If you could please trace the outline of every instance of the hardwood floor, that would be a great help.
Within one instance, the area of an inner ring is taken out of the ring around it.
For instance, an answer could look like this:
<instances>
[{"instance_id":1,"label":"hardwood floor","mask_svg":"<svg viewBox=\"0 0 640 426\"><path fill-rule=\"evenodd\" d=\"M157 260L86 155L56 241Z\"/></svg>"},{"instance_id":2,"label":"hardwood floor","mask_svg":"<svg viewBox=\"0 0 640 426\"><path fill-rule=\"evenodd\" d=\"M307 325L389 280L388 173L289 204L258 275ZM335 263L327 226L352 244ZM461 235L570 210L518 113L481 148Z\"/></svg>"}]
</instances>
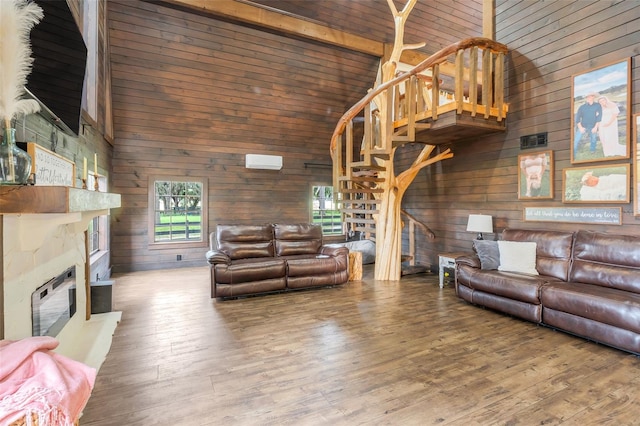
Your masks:
<instances>
[{"instance_id":1,"label":"hardwood floor","mask_svg":"<svg viewBox=\"0 0 640 426\"><path fill-rule=\"evenodd\" d=\"M418 425L441 424L445 425L636 424L640 421L640 358L635 356L468 304L456 297L453 287L438 288L436 275L408 275L399 282L374 281L367 266L364 280L333 288L256 297L221 302L210 299L207 267L125 274L115 277L114 308L123 312L109 355L99 372L94 390L79 424L83 426L110 425Z\"/></svg>"}]
</instances>

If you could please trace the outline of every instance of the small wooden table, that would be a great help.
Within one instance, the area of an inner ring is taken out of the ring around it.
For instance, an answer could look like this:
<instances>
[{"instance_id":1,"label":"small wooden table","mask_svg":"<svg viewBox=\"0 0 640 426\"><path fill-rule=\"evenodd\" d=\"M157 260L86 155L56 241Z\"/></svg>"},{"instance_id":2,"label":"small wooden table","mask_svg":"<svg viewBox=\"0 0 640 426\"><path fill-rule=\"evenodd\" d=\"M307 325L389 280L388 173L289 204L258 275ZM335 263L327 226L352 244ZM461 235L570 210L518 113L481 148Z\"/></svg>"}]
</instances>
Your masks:
<instances>
[{"instance_id":1,"label":"small wooden table","mask_svg":"<svg viewBox=\"0 0 640 426\"><path fill-rule=\"evenodd\" d=\"M357 281L362 280L362 252L358 251L349 251L349 268L348 281Z\"/></svg>"},{"instance_id":2,"label":"small wooden table","mask_svg":"<svg viewBox=\"0 0 640 426\"><path fill-rule=\"evenodd\" d=\"M444 267L451 268L455 268L455 261L456 257L459 257L470 253L464 252L449 252L447 253L442 253L438 254L439 260L439 287L442 288L444 287Z\"/></svg>"}]
</instances>

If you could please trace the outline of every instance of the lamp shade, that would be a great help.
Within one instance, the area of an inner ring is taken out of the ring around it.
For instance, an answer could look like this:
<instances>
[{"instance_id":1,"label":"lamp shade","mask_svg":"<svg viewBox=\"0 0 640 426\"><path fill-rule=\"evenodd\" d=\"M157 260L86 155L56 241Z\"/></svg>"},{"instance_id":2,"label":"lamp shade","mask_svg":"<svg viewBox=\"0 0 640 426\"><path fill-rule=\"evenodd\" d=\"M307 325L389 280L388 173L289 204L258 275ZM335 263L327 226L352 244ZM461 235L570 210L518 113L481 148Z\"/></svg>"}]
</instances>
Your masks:
<instances>
[{"instance_id":1,"label":"lamp shade","mask_svg":"<svg viewBox=\"0 0 640 426\"><path fill-rule=\"evenodd\" d=\"M467 228L466 230L470 232L487 233L493 233L492 216L490 215L474 214L470 214L468 220Z\"/></svg>"}]
</instances>

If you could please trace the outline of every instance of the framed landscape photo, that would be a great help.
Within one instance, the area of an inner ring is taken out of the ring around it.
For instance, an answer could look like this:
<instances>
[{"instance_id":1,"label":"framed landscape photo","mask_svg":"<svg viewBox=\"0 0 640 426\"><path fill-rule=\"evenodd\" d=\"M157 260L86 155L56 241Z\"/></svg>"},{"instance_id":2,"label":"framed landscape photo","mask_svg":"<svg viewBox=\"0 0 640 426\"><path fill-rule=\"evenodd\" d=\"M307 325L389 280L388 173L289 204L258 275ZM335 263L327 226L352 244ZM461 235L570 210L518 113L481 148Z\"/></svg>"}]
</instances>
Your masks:
<instances>
[{"instance_id":1,"label":"framed landscape photo","mask_svg":"<svg viewBox=\"0 0 640 426\"><path fill-rule=\"evenodd\" d=\"M640 113L638 114L634 114L633 118L634 128L634 147L635 147L633 160L634 158L634 174L633 172L634 179L634 183L633 187L635 192L634 201L634 216L640 216Z\"/></svg>"},{"instance_id":2,"label":"framed landscape photo","mask_svg":"<svg viewBox=\"0 0 640 426\"><path fill-rule=\"evenodd\" d=\"M572 76L572 128L571 163L582 163L599 161L618 160L624 158L629 158L631 145L629 116L630 108L630 57L619 62L590 70L585 73Z\"/></svg>"},{"instance_id":3,"label":"framed landscape photo","mask_svg":"<svg viewBox=\"0 0 640 426\"><path fill-rule=\"evenodd\" d=\"M599 166L567 168L563 170L563 203L629 203L629 197L630 169L630 164L618 164L616 165L603 165Z\"/></svg>"},{"instance_id":4,"label":"framed landscape photo","mask_svg":"<svg viewBox=\"0 0 640 426\"><path fill-rule=\"evenodd\" d=\"M554 178L554 171L553 150L545 151L528 154L523 154L518 156L518 199L526 200L549 199L553 199L554 195L554 190L553 186Z\"/></svg>"}]
</instances>

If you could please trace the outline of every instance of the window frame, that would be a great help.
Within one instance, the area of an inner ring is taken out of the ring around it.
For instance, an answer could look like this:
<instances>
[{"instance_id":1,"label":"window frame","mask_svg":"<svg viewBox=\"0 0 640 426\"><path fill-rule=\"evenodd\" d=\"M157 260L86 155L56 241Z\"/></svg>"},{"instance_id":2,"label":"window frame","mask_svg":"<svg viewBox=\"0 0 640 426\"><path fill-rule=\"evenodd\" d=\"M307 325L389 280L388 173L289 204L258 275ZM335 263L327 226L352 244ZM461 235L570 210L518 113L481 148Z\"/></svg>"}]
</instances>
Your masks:
<instances>
[{"instance_id":1,"label":"window frame","mask_svg":"<svg viewBox=\"0 0 640 426\"><path fill-rule=\"evenodd\" d=\"M148 188L148 249L158 249L187 248L208 247L208 191L207 178L203 177L181 176L169 176L155 175L149 177ZM157 181L185 182L194 183L198 183L202 185L201 198L201 241L155 241L155 185Z\"/></svg>"},{"instance_id":2,"label":"window frame","mask_svg":"<svg viewBox=\"0 0 640 426\"><path fill-rule=\"evenodd\" d=\"M314 196L314 187L330 187L335 199L334 189L332 184L314 183L310 185L310 212L309 216L310 218L310 223L318 224L322 225L322 222L318 222L314 221L314 211L322 211L314 209L314 202L317 200ZM343 223L341 219L340 221L335 224L339 224L338 230L330 233L326 233L323 226L323 236L331 237L332 236L338 236L343 234ZM340 212L340 210L336 208L335 211ZM327 209L323 209L326 211Z\"/></svg>"},{"instance_id":3,"label":"window frame","mask_svg":"<svg viewBox=\"0 0 640 426\"><path fill-rule=\"evenodd\" d=\"M89 245L89 251L90 257L102 250L100 238L102 225L101 220L102 216L94 216L91 220L87 229L88 233Z\"/></svg>"}]
</instances>

